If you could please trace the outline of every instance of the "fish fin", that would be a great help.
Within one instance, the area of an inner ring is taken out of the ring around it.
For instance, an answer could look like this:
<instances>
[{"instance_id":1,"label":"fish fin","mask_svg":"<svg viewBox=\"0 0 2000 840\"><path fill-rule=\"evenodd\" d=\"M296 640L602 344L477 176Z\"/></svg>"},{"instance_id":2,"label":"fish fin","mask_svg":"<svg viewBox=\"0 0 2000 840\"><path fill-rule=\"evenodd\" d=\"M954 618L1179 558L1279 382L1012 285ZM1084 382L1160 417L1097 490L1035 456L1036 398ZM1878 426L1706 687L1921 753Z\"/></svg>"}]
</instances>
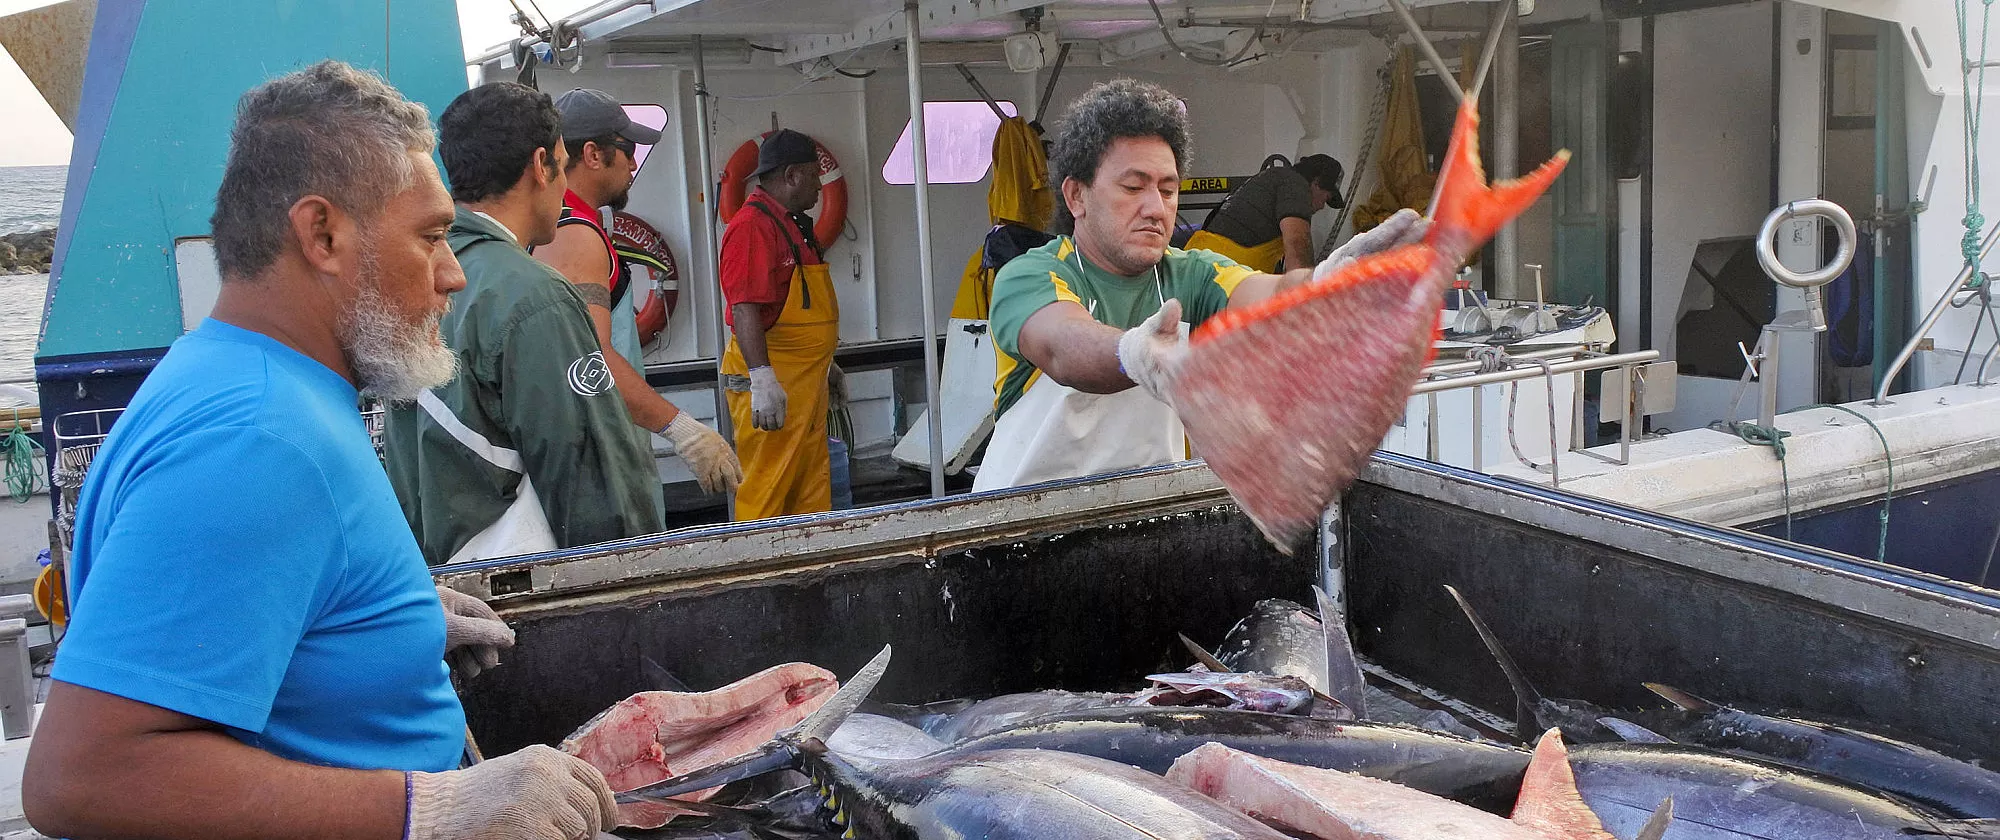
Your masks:
<instances>
[{"instance_id":1,"label":"fish fin","mask_svg":"<svg viewBox=\"0 0 2000 840\"><path fill-rule=\"evenodd\" d=\"M666 691L684 693L693 693L693 690L650 656L641 653L640 662L640 673L645 690Z\"/></svg>"},{"instance_id":2,"label":"fish fin","mask_svg":"<svg viewBox=\"0 0 2000 840\"><path fill-rule=\"evenodd\" d=\"M1474 627L1476 633L1497 661L1517 699L1517 725L1524 741L1527 733L1535 731L1538 725L1535 712L1544 706L1545 699L1526 677L1517 664L1485 622L1456 588L1447 584L1445 588Z\"/></svg>"},{"instance_id":3,"label":"fish fin","mask_svg":"<svg viewBox=\"0 0 2000 840\"><path fill-rule=\"evenodd\" d=\"M1503 226L1529 208L1549 187L1571 157L1565 149L1523 178L1488 186L1480 154L1476 103L1468 100L1459 109L1446 158L1439 174L1431 215L1433 220L1425 241L1458 262L1475 252Z\"/></svg>"},{"instance_id":4,"label":"fish fin","mask_svg":"<svg viewBox=\"0 0 2000 840\"><path fill-rule=\"evenodd\" d=\"M1707 714L1715 712L1723 708L1722 704L1718 704L1664 684L1647 682L1641 684L1646 688L1682 710L1699 714Z\"/></svg>"},{"instance_id":5,"label":"fish fin","mask_svg":"<svg viewBox=\"0 0 2000 840\"><path fill-rule=\"evenodd\" d=\"M1954 820L1929 820L1930 828L1904 828L1903 833L1911 835L1957 838L1961 840L1994 840L2000 837L2000 819L1984 819Z\"/></svg>"},{"instance_id":6,"label":"fish fin","mask_svg":"<svg viewBox=\"0 0 2000 840\"><path fill-rule=\"evenodd\" d=\"M781 738L799 742L811 739L826 740L865 701L885 672L891 658L891 645L886 646L839 688L831 698L791 730L780 734Z\"/></svg>"},{"instance_id":7,"label":"fish fin","mask_svg":"<svg viewBox=\"0 0 2000 840\"><path fill-rule=\"evenodd\" d=\"M1629 743L1674 743L1671 739L1643 726L1615 717L1606 716L1597 718L1596 722Z\"/></svg>"},{"instance_id":8,"label":"fish fin","mask_svg":"<svg viewBox=\"0 0 2000 840\"><path fill-rule=\"evenodd\" d=\"M1320 586L1316 584L1313 588L1317 601L1318 613L1324 636L1325 670L1328 685L1323 687L1323 691L1351 711L1357 719L1367 719L1365 679L1347 627L1346 616L1333 607L1332 600Z\"/></svg>"},{"instance_id":9,"label":"fish fin","mask_svg":"<svg viewBox=\"0 0 2000 840\"><path fill-rule=\"evenodd\" d=\"M1215 656L1204 647L1194 641L1184 633L1178 633L1178 638L1200 664L1211 671L1217 673L1231 673L1232 669L1225 665Z\"/></svg>"},{"instance_id":10,"label":"fish fin","mask_svg":"<svg viewBox=\"0 0 2000 840\"><path fill-rule=\"evenodd\" d=\"M1659 805L1648 820L1634 836L1634 840L1661 840L1674 818L1673 798L1669 795Z\"/></svg>"}]
</instances>

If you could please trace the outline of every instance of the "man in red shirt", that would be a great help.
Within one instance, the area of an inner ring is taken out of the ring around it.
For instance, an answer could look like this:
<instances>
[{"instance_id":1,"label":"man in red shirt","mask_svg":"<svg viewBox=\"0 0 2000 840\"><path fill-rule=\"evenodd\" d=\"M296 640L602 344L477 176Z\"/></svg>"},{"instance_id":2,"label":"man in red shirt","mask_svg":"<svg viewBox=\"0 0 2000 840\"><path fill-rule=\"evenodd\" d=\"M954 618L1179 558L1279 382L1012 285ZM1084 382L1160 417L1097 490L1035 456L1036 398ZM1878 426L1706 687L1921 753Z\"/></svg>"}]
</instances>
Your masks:
<instances>
[{"instance_id":1,"label":"man in red shirt","mask_svg":"<svg viewBox=\"0 0 2000 840\"><path fill-rule=\"evenodd\" d=\"M741 478L741 467L725 439L666 400L645 381L629 288L616 290L620 264L611 239L600 221L598 207L624 208L637 167L634 155L638 146L655 144L661 133L631 120L617 100L598 90L574 89L555 100L569 154L565 207L554 241L534 249L534 256L566 276L586 302L613 379L647 451L652 451L652 433L668 437L703 489L713 493L728 493ZM655 490L655 508L663 508L663 498Z\"/></svg>"},{"instance_id":2,"label":"man in red shirt","mask_svg":"<svg viewBox=\"0 0 2000 840\"><path fill-rule=\"evenodd\" d=\"M814 140L789 129L772 133L760 146L758 166L752 175L760 185L729 221L721 246L720 281L728 306L726 318L734 333L722 362L729 406L745 476L736 496L736 520L831 510L830 465L826 429L832 356L838 342L839 312L828 270L804 213L819 201L820 165Z\"/></svg>"}]
</instances>

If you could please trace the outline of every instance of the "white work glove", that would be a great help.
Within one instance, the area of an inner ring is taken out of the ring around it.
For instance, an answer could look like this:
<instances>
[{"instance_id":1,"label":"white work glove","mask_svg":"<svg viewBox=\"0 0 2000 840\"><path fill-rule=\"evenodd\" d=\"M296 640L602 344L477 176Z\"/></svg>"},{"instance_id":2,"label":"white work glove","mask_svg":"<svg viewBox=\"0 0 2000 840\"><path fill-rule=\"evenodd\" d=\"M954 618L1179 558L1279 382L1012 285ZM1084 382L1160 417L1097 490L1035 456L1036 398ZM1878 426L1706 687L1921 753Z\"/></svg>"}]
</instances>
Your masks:
<instances>
[{"instance_id":1,"label":"white work glove","mask_svg":"<svg viewBox=\"0 0 2000 840\"><path fill-rule=\"evenodd\" d=\"M749 370L748 374L751 381L751 390L753 425L758 429L766 431L776 431L784 426L786 418L787 396L772 367L766 365Z\"/></svg>"},{"instance_id":2,"label":"white work glove","mask_svg":"<svg viewBox=\"0 0 2000 840\"><path fill-rule=\"evenodd\" d=\"M1117 353L1121 371L1136 384L1163 402L1168 402L1167 387L1188 353L1187 340L1181 329L1180 315L1182 308L1177 299L1170 299L1152 316L1137 327L1127 330L1119 340Z\"/></svg>"},{"instance_id":3,"label":"white work glove","mask_svg":"<svg viewBox=\"0 0 2000 840\"><path fill-rule=\"evenodd\" d=\"M847 384L844 371L838 364L830 364L828 371L829 406L833 410L839 410L847 407L848 401Z\"/></svg>"},{"instance_id":4,"label":"white work glove","mask_svg":"<svg viewBox=\"0 0 2000 840\"><path fill-rule=\"evenodd\" d=\"M739 460L727 441L716 432L684 412L678 412L661 433L674 443L677 452L689 466L701 488L708 493L732 493L743 478Z\"/></svg>"},{"instance_id":5,"label":"white work glove","mask_svg":"<svg viewBox=\"0 0 2000 840\"><path fill-rule=\"evenodd\" d=\"M618 815L614 797L602 774L588 763L544 745L533 745L514 753L460 770L438 773L408 772L406 840L472 840L476 838L518 838L522 840L579 840L617 825Z\"/></svg>"},{"instance_id":6,"label":"white work glove","mask_svg":"<svg viewBox=\"0 0 2000 840\"><path fill-rule=\"evenodd\" d=\"M1403 208L1374 228L1355 236L1335 250L1313 270L1312 282L1322 281L1341 267L1366 256L1421 241L1427 232L1430 222L1411 209Z\"/></svg>"},{"instance_id":7,"label":"white work glove","mask_svg":"<svg viewBox=\"0 0 2000 840\"><path fill-rule=\"evenodd\" d=\"M445 617L446 629L446 655L458 679L464 680L499 664L499 651L511 648L515 642L515 634L483 600L443 586L436 586ZM454 652L462 650L464 655L453 656Z\"/></svg>"}]
</instances>

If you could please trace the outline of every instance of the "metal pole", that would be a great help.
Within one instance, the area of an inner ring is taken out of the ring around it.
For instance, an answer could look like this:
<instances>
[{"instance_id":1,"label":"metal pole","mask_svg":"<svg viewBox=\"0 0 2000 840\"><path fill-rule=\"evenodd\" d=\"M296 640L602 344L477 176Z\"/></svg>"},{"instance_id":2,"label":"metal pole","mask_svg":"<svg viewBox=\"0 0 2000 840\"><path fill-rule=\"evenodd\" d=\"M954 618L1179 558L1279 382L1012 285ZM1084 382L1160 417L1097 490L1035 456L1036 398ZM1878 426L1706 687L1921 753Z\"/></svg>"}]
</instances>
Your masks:
<instances>
[{"instance_id":1,"label":"metal pole","mask_svg":"<svg viewBox=\"0 0 2000 840\"><path fill-rule=\"evenodd\" d=\"M1501 37L1495 48L1496 62L1493 96L1494 104L1492 180L1498 182L1509 180L1519 175L1520 104L1518 16L1514 13L1514 2L1506 2ZM1518 291L1518 273L1521 261L1517 225L1508 223L1498 231L1493 241L1494 264L1488 292L1512 294Z\"/></svg>"},{"instance_id":2,"label":"metal pole","mask_svg":"<svg viewBox=\"0 0 2000 840\"><path fill-rule=\"evenodd\" d=\"M723 313L726 307L719 278L719 249L714 228L717 221L716 188L710 133L711 120L702 37L693 36L696 108L697 112L697 144L700 177L698 211L703 218L698 227L701 237L700 260L708 275L714 281L712 321L716 330L717 365L714 396L718 430L725 439L733 440L733 425L730 418L720 361L730 338ZM733 493L729 505L733 512Z\"/></svg>"},{"instance_id":3,"label":"metal pole","mask_svg":"<svg viewBox=\"0 0 2000 840\"><path fill-rule=\"evenodd\" d=\"M1402 0L1389 0L1390 4L1430 65L1457 101L1464 101L1465 93L1412 14L1409 8Z\"/></svg>"},{"instance_id":4,"label":"metal pole","mask_svg":"<svg viewBox=\"0 0 2000 840\"><path fill-rule=\"evenodd\" d=\"M1337 499L1323 511L1320 522L1319 537L1320 587L1326 594L1330 603L1341 616L1347 615L1348 600L1345 586L1344 563L1346 546L1342 542L1341 502ZM1322 615L1322 623L1340 619Z\"/></svg>"},{"instance_id":5,"label":"metal pole","mask_svg":"<svg viewBox=\"0 0 2000 840\"><path fill-rule=\"evenodd\" d=\"M906 33L906 49L915 185L915 202L921 302L923 309L925 381L929 444L931 493L934 498L944 495L940 389L933 265L930 235L929 190L924 104L921 77L919 10L916 2L906 2L904 6Z\"/></svg>"},{"instance_id":6,"label":"metal pole","mask_svg":"<svg viewBox=\"0 0 2000 840\"><path fill-rule=\"evenodd\" d=\"M1477 69L1469 96L1476 98L1480 95L1504 33L1513 15L1516 0L1503 0L1495 4L1494 15L1484 39Z\"/></svg>"},{"instance_id":7,"label":"metal pole","mask_svg":"<svg viewBox=\"0 0 2000 840\"><path fill-rule=\"evenodd\" d=\"M1957 292L1961 290L1972 275L1973 267L1967 266L1961 270L1955 282L1945 290L1923 321L1899 353L1880 382L1872 406L1888 405L1887 394L1895 379L1916 352L1922 341L1948 308ZM1978 263L1982 264L2000 237L2000 225L1996 225L1987 235L1980 250Z\"/></svg>"}]
</instances>

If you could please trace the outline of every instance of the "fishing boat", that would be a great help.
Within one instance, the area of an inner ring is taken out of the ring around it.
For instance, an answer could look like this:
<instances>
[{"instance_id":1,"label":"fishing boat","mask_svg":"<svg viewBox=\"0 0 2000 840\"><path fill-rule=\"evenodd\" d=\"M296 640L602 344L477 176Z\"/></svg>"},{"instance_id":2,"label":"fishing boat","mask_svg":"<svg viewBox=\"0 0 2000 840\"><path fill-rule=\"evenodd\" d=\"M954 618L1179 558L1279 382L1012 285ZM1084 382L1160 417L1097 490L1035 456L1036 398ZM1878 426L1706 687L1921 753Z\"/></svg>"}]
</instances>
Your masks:
<instances>
[{"instance_id":1,"label":"fishing boat","mask_svg":"<svg viewBox=\"0 0 2000 840\"><path fill-rule=\"evenodd\" d=\"M156 4L69 0L93 10L48 37L89 48L50 54L75 72L29 71L52 99L75 101L77 138L37 360L43 439L56 490L28 524L49 534L59 569L75 487L124 404L173 340L206 315L218 283L206 229L235 97L278 69L332 56L375 69L436 113L472 79L605 89L665 131L639 168L628 208L675 267L644 369L653 387L705 422L726 424L715 361L723 333L714 258L733 160L779 126L811 134L840 165L824 174L845 200L819 211L842 313L839 363L850 373L853 510L764 522L720 523L720 499L701 495L663 440L655 443L677 530L589 548L437 568L440 581L494 601L521 631L515 658L466 693L474 730L492 750L549 741L639 686L642 654L704 688L791 659L848 670L891 641L900 659L881 693L904 702L1047 687L1106 688L1165 665L1173 631L1214 638L1255 600L1326 584L1340 593L1378 674L1496 711L1513 700L1438 584L1506 608L1494 621L1554 694L1635 703L1649 680L1752 702L1868 719L2000 759L2000 718L1938 700L2000 690L1999 600L1985 587L2000 521L1979 499L1995 468L1999 332L1982 264L2000 228L1965 229L1988 193L1971 192L1979 152L2000 150L1962 106L1985 101L1986 30L1966 0L1318 0L1264 4L1234 0L827 0L614 0L554 18L518 13L520 36L464 61L452 3L408 0L149 13ZM1330 516L1313 555L1284 556L1263 543L1199 463L985 494L966 494L992 410L992 350L979 306L962 307L963 266L986 239L994 131L1011 114L1051 124L1087 85L1124 76L1158 82L1184 100L1195 127L1181 220L1192 227L1229 188L1264 167L1322 152L1347 163L1347 207L1314 217L1315 242L1343 242L1384 184L1440 159L1457 89L1479 91L1495 177L1567 147L1575 156L1554 191L1496 239L1441 304L1439 351L1371 469ZM199 79L163 69L221 26L269 34L202 61Z\"/></svg>"}]
</instances>

